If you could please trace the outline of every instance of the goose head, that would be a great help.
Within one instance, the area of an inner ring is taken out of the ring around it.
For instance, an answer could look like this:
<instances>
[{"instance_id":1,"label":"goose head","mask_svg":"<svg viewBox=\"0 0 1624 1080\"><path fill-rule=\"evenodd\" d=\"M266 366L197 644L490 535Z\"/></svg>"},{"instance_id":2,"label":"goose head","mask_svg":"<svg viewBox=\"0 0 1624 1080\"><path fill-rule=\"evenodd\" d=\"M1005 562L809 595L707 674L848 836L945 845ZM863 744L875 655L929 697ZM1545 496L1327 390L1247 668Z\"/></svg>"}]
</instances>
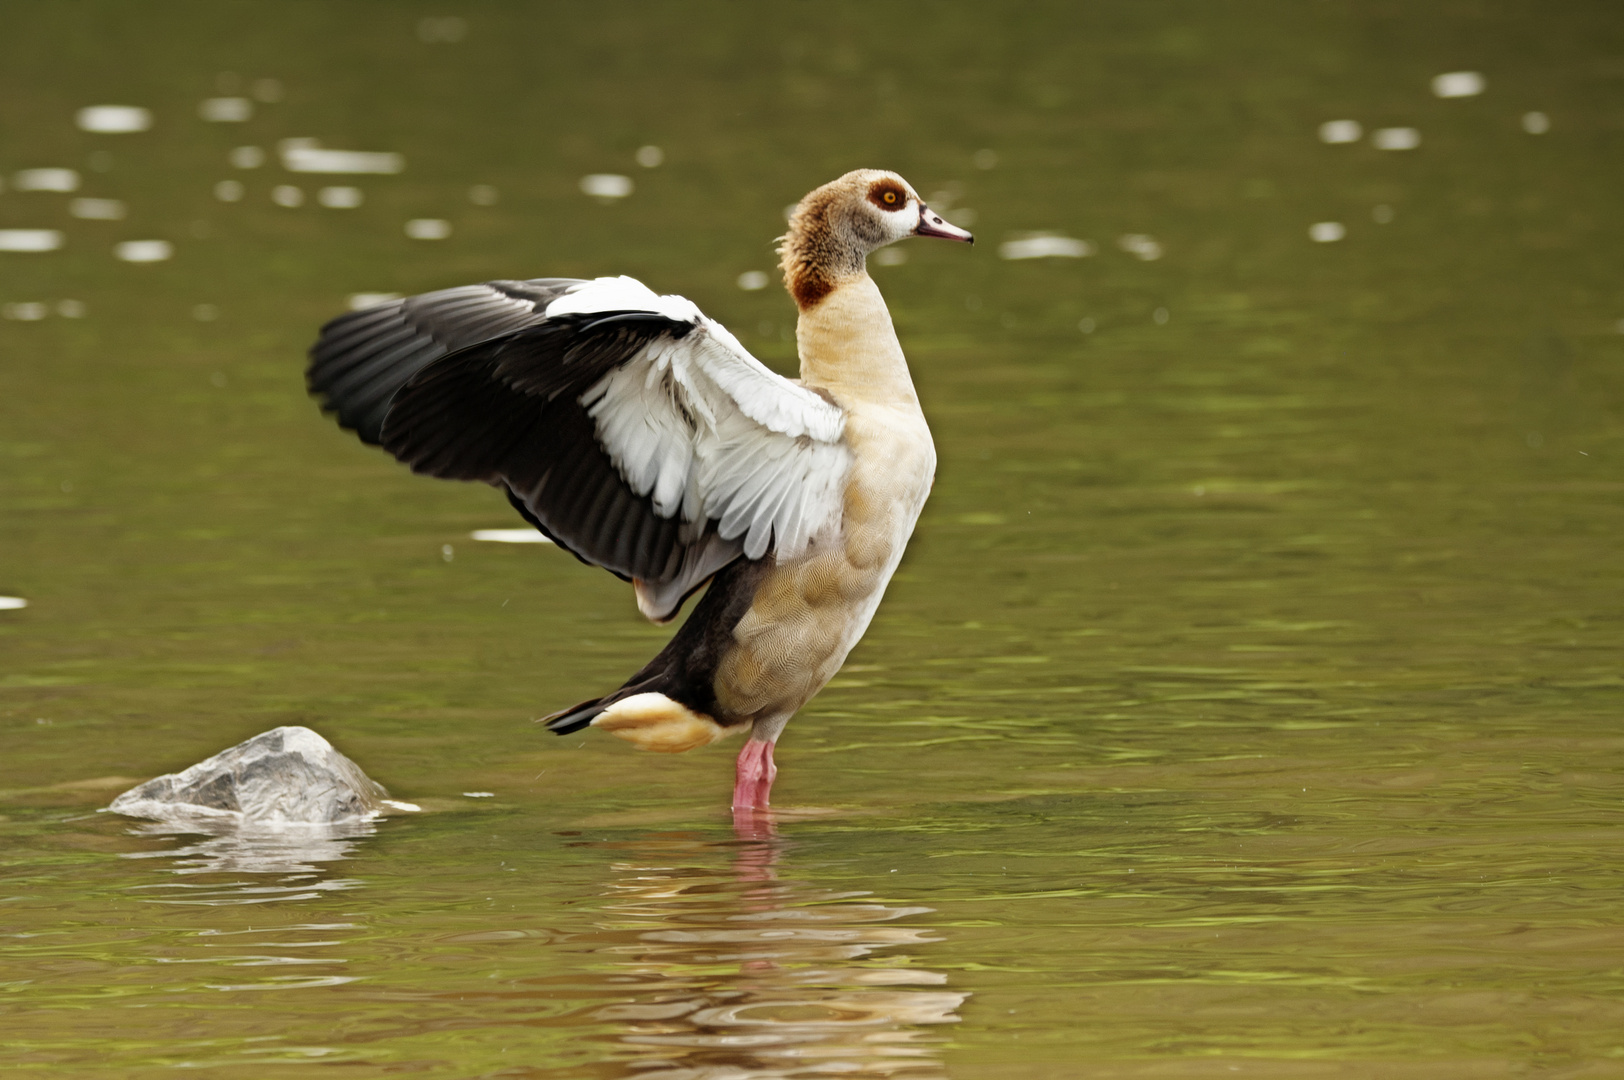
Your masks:
<instances>
[{"instance_id":1,"label":"goose head","mask_svg":"<svg viewBox=\"0 0 1624 1080\"><path fill-rule=\"evenodd\" d=\"M812 308L844 280L864 274L867 255L878 249L911 236L928 236L973 243L972 233L954 226L930 209L906 180L889 170L858 169L810 192L798 203L790 217L788 234L781 238L779 252L787 289L802 310Z\"/></svg>"}]
</instances>

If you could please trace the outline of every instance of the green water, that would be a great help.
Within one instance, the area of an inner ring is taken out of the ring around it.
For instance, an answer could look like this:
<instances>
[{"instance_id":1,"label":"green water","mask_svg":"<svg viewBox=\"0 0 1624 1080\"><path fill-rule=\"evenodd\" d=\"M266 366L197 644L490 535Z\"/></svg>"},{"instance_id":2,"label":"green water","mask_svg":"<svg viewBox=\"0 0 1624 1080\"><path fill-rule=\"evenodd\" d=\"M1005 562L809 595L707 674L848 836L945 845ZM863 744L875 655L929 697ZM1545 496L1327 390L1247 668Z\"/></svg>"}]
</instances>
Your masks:
<instances>
[{"instance_id":1,"label":"green water","mask_svg":"<svg viewBox=\"0 0 1624 1080\"><path fill-rule=\"evenodd\" d=\"M0 320L0 591L30 604L0 613L0 1064L9 1075L756 1077L1624 1077L1624 553L1624 201L1624 21L1614 4L1465 4L558 6L8 4L0 46L0 227L61 229L62 251L0 254L0 304L47 304L48 318ZM620 583L551 548L473 543L471 529L519 525L494 491L417 479L323 420L302 392L302 348L355 291L409 292L498 277L627 273L695 300L773 366L793 369L793 306L780 290L740 291L739 274L769 268L786 203L859 165L896 168L980 237L975 249L913 241L903 265L876 266L941 450L937 487L886 603L844 673L794 721L780 745L777 821L736 832L726 811L733 747L655 758L600 736L553 739L530 719L618 684L662 642ZM423 814L311 840L163 835L95 811L123 788L281 723L313 726ZM406 155L400 176L325 179L282 172L273 148L289 136ZM1319 142L1318 125L1337 118L1422 132L1409 152ZM1091 258L1004 261L998 244L1033 229L1093 241ZM148 133L84 134L74 111L107 102L151 108ZM77 194L16 190L17 169L77 168ZM636 192L607 206L580 194L583 174L628 174ZM258 94L248 122L204 123L202 98ZM1434 74L1483 71L1482 96L1434 98ZM169 262L117 262L114 243L167 238ZM71 197L123 199L123 221L72 218ZM462 40L422 42L422 18L464 17ZM316 206L321 184L360 186L358 209ZM450 220L450 239L408 240L410 218ZM235 170L225 156L244 144L272 151L263 168ZM1163 256L1144 261L1117 242L1152 235ZM1340 242L1309 241L1326 220L1345 224ZM272 203L281 184L301 187L303 207Z\"/></svg>"}]
</instances>

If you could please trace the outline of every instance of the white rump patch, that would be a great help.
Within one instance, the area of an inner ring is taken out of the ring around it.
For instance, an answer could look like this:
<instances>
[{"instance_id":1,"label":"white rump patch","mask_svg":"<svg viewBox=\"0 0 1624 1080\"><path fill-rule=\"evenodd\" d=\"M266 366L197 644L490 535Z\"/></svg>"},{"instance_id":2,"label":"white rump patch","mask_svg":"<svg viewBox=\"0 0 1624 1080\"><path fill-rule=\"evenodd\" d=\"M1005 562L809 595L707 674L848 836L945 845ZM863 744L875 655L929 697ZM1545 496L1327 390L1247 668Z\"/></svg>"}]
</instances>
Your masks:
<instances>
[{"instance_id":1,"label":"white rump patch","mask_svg":"<svg viewBox=\"0 0 1624 1080\"><path fill-rule=\"evenodd\" d=\"M648 692L630 696L614 703L592 720L591 724L631 743L639 749L656 752L679 753L715 742L730 732L710 717L693 711L661 693Z\"/></svg>"}]
</instances>

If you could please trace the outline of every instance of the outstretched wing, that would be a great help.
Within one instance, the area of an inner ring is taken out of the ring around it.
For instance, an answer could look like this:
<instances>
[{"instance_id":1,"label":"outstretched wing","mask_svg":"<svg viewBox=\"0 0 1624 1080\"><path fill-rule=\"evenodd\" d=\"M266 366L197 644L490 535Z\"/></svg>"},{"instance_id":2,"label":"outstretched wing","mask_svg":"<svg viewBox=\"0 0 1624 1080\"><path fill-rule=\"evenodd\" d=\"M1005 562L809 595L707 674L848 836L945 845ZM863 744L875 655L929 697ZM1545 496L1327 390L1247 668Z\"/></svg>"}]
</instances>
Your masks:
<instances>
[{"instance_id":1,"label":"outstretched wing","mask_svg":"<svg viewBox=\"0 0 1624 1080\"><path fill-rule=\"evenodd\" d=\"M657 621L673 616L686 596L736 558L794 557L819 534L838 525L850 454L843 442L844 414L836 404L771 372L688 300L655 294L631 278L604 278L589 282L501 282L401 301L401 314L358 327L353 316L330 325L312 352L310 385L343 422L424 474L484 481L503 488L527 519L579 558L636 582L641 609ZM519 308L521 289L536 291L527 311ZM458 348L457 333L474 340Z\"/></svg>"},{"instance_id":2,"label":"outstretched wing","mask_svg":"<svg viewBox=\"0 0 1624 1080\"><path fill-rule=\"evenodd\" d=\"M385 415L394 394L421 369L444 355L544 321L546 307L570 288L586 284L579 279L537 279L526 281L499 281L444 290L375 305L337 317L325 325L311 351L307 379L310 392L321 397L326 410L336 413L340 425L356 432L365 443L378 445Z\"/></svg>"}]
</instances>

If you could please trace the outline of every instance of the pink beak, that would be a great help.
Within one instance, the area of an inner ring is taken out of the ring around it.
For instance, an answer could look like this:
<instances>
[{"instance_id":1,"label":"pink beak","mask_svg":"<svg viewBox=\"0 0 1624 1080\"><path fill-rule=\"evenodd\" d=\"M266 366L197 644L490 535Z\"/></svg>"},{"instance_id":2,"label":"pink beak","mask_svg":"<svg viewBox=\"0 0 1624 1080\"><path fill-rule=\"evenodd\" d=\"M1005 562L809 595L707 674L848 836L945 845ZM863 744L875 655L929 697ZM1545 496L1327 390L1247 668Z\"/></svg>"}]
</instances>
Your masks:
<instances>
[{"instance_id":1,"label":"pink beak","mask_svg":"<svg viewBox=\"0 0 1624 1080\"><path fill-rule=\"evenodd\" d=\"M919 222L913 235L935 237L974 244L974 237L970 232L953 225L921 202Z\"/></svg>"}]
</instances>

